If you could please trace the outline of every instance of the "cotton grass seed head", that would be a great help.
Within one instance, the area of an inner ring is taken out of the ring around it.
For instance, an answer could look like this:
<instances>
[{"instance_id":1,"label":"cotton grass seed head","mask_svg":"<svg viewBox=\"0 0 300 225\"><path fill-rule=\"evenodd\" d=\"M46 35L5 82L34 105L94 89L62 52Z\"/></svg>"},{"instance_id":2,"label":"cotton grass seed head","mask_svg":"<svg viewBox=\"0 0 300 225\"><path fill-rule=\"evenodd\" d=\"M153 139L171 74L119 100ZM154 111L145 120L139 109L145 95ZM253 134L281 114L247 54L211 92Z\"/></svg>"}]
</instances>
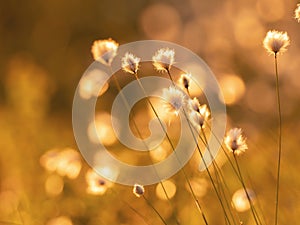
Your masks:
<instances>
[{"instance_id":1,"label":"cotton grass seed head","mask_svg":"<svg viewBox=\"0 0 300 225\"><path fill-rule=\"evenodd\" d=\"M299 23L300 21L300 4L297 4L297 8L295 10L295 18Z\"/></svg>"},{"instance_id":2,"label":"cotton grass seed head","mask_svg":"<svg viewBox=\"0 0 300 225\"><path fill-rule=\"evenodd\" d=\"M182 91L176 88L176 87L171 86L168 88L163 89L163 97L165 101L167 101L166 105L165 106L168 111L172 113L175 113L176 117L178 115L181 108L184 107L185 103L185 96Z\"/></svg>"},{"instance_id":3,"label":"cotton grass seed head","mask_svg":"<svg viewBox=\"0 0 300 225\"><path fill-rule=\"evenodd\" d=\"M133 194L137 196L137 197L141 197L144 193L145 191L143 186L138 184L134 184L133 190Z\"/></svg>"},{"instance_id":4,"label":"cotton grass seed head","mask_svg":"<svg viewBox=\"0 0 300 225\"><path fill-rule=\"evenodd\" d=\"M113 183L98 175L94 170L91 169L87 171L86 175L87 189L87 193L94 195L103 195L107 190L113 186Z\"/></svg>"},{"instance_id":5,"label":"cotton grass seed head","mask_svg":"<svg viewBox=\"0 0 300 225\"><path fill-rule=\"evenodd\" d=\"M194 110L190 112L190 120L192 123L197 129L204 128L205 124L208 120L210 115L210 112L206 104L199 106L199 112Z\"/></svg>"},{"instance_id":6,"label":"cotton grass seed head","mask_svg":"<svg viewBox=\"0 0 300 225\"><path fill-rule=\"evenodd\" d=\"M239 128L234 128L230 130L229 130L224 140L224 142L227 148L236 155L238 155L245 152L248 148L248 147L246 143L246 139L242 134L242 130Z\"/></svg>"},{"instance_id":7,"label":"cotton grass seed head","mask_svg":"<svg viewBox=\"0 0 300 225\"><path fill-rule=\"evenodd\" d=\"M154 68L158 71L161 72L168 72L171 68L174 62L175 51L173 49L165 48L161 48L163 49L159 49L152 58Z\"/></svg>"},{"instance_id":8,"label":"cotton grass seed head","mask_svg":"<svg viewBox=\"0 0 300 225\"><path fill-rule=\"evenodd\" d=\"M201 116L202 119L203 117L202 128L204 125L204 123L208 121L210 114L210 112L206 104L204 104L200 106L199 109L199 113Z\"/></svg>"},{"instance_id":9,"label":"cotton grass seed head","mask_svg":"<svg viewBox=\"0 0 300 225\"><path fill-rule=\"evenodd\" d=\"M98 61L103 64L109 66L110 66L113 60L117 53L117 51L119 44L113 40L111 39L107 39L103 40L97 40L93 43L91 51L93 56L94 60Z\"/></svg>"},{"instance_id":10,"label":"cotton grass seed head","mask_svg":"<svg viewBox=\"0 0 300 225\"><path fill-rule=\"evenodd\" d=\"M194 111L199 112L200 105L199 101L195 96L193 99L189 99L188 102L189 107L191 111Z\"/></svg>"},{"instance_id":11,"label":"cotton grass seed head","mask_svg":"<svg viewBox=\"0 0 300 225\"><path fill-rule=\"evenodd\" d=\"M286 32L281 32L273 30L268 32L263 42L264 47L268 52L272 54L283 53L286 51L290 43L290 40Z\"/></svg>"},{"instance_id":12,"label":"cotton grass seed head","mask_svg":"<svg viewBox=\"0 0 300 225\"><path fill-rule=\"evenodd\" d=\"M140 58L137 57L132 54L127 52L123 58L122 59L122 69L126 72L133 74L136 74L139 68Z\"/></svg>"},{"instance_id":13,"label":"cotton grass seed head","mask_svg":"<svg viewBox=\"0 0 300 225\"><path fill-rule=\"evenodd\" d=\"M179 82L182 87L187 90L189 89L191 80L191 74L187 73L186 74L182 74L179 79Z\"/></svg>"}]
</instances>

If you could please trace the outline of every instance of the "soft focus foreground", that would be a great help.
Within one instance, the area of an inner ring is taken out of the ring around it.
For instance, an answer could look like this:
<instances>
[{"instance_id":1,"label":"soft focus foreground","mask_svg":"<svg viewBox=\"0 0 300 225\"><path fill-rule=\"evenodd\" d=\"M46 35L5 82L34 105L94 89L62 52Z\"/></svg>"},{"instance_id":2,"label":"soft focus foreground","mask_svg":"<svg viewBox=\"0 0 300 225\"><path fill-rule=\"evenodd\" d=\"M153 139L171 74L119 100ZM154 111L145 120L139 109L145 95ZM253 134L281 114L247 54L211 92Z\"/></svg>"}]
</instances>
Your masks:
<instances>
[{"instance_id":1,"label":"soft focus foreground","mask_svg":"<svg viewBox=\"0 0 300 225\"><path fill-rule=\"evenodd\" d=\"M298 118L300 94L299 68L300 26L293 17L297 2L285 0L233 1L228 0L221 2L215 0L207 2L197 0L153 2L133 1L129 4L125 1L52 1L40 2L31 0L26 2L10 1L1 1L0 70L0 121L1 131L0 148L0 224L45 224L49 225L104 224L161 224L159 218L143 198L137 198L132 192L132 188L112 183L98 176L85 162L79 153L72 133L71 108L74 91L82 74L93 60L90 51L93 40L112 37L121 44L144 39L157 39L171 41L191 49L206 61L216 76L223 91L228 110L228 128L241 126L247 137L248 151L239 157L239 164L243 173L250 196L266 224L273 224L276 181L277 143L277 114L273 57L268 56L262 43L267 31L274 29L286 31L291 39L291 45L286 53L279 57L280 85L282 105L283 133L279 218L279 224L297 224L300 211L300 196L299 157L297 131L300 127ZM179 173L163 183L172 204L168 203L161 184L145 187L145 196L169 224L175 224L174 214L184 225L204 224L198 214L184 176ZM111 104L118 90L112 82L100 97L97 106L96 124L99 139L118 157L125 162L137 165L150 164L149 159L142 154L123 149L115 137L109 121ZM198 172L199 155L195 154L185 168L196 195L210 224L226 224L213 189L206 172ZM216 159L231 190L232 209L244 224L254 224L249 203L240 183L232 174L232 169L224 157ZM147 125L153 113L145 102L141 100L133 110L136 119L143 135L149 135ZM152 162L159 162L173 151L163 146L151 152ZM119 71L116 75L122 86L135 79L133 75ZM166 117L161 102L152 101L162 118ZM190 93L205 102L205 97L192 85ZM170 130L175 137L180 127L172 120L170 125L179 128ZM88 79L82 93L89 93L91 83ZM151 71L151 65L143 64L142 68ZM104 168L106 173L114 173L108 168ZM91 135L91 140L98 138Z\"/></svg>"}]
</instances>

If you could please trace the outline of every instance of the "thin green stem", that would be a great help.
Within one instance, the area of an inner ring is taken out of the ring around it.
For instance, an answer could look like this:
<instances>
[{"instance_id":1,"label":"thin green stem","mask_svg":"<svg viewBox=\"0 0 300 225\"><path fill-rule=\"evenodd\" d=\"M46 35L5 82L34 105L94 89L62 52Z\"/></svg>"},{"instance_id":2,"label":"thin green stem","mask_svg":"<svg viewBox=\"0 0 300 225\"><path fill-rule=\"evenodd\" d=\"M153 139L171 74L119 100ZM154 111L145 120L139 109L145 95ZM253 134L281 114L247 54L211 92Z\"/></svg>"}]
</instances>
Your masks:
<instances>
[{"instance_id":1,"label":"thin green stem","mask_svg":"<svg viewBox=\"0 0 300 225\"><path fill-rule=\"evenodd\" d=\"M149 225L150 224L146 221L146 217L143 215L136 209L127 202L123 200L122 199L123 204L124 204L128 207L136 214L147 224Z\"/></svg>"},{"instance_id":2,"label":"thin green stem","mask_svg":"<svg viewBox=\"0 0 300 225\"><path fill-rule=\"evenodd\" d=\"M217 137L209 125L208 123L207 126L210 130L212 133L212 134L216 139L220 145L222 150L230 164L234 172L239 179L238 173L235 167L234 166L234 165L231 160L226 150L223 146L221 142Z\"/></svg>"},{"instance_id":3,"label":"thin green stem","mask_svg":"<svg viewBox=\"0 0 300 225\"><path fill-rule=\"evenodd\" d=\"M200 213L201 214L204 221L206 225L208 225L208 222L202 210L200 203L195 194L190 182L188 180L187 182L193 197L196 203L196 205ZM182 170L183 172L186 177L188 176L186 174L183 168Z\"/></svg>"},{"instance_id":4,"label":"thin green stem","mask_svg":"<svg viewBox=\"0 0 300 225\"><path fill-rule=\"evenodd\" d=\"M132 206L126 201L122 199L123 198L119 196L121 195L116 191L112 189L110 189L113 194L117 196L116 197L120 200L121 200L122 203L128 207L135 213L148 225L150 224L147 222L147 218L143 215L136 209Z\"/></svg>"},{"instance_id":5,"label":"thin green stem","mask_svg":"<svg viewBox=\"0 0 300 225\"><path fill-rule=\"evenodd\" d=\"M266 224L264 225L268 224L266 223L266 219L263 213L261 212L263 212L261 206L259 199L256 199L256 203L258 211L260 214L262 218L262 224ZM249 174L247 172L247 178L250 184L251 189L254 189L254 185Z\"/></svg>"},{"instance_id":6,"label":"thin green stem","mask_svg":"<svg viewBox=\"0 0 300 225\"><path fill-rule=\"evenodd\" d=\"M149 98L146 98L151 108L159 122L161 127L162 127L163 132L166 134L166 137L171 147L173 152L175 152L175 155L178 162L181 166L181 162L177 155L175 151L175 148L162 122L158 114ZM200 203L195 194L191 184L185 171L183 167L181 170L188 184L190 190L194 199L196 205L206 225L208 225L207 219L206 218L202 210ZM145 95L146 97L147 95L147 94L144 88L137 75L136 73L135 76L135 77L138 82L139 85Z\"/></svg>"},{"instance_id":7,"label":"thin green stem","mask_svg":"<svg viewBox=\"0 0 300 225\"><path fill-rule=\"evenodd\" d=\"M241 183L245 192L247 198L249 202L252 213L255 221L257 225L261 224L261 222L254 208L253 202L252 201L250 197L246 187L245 184L244 180L242 176L241 172L236 155L237 154L233 153L234 158L237 168L238 173L240 178Z\"/></svg>"},{"instance_id":8,"label":"thin green stem","mask_svg":"<svg viewBox=\"0 0 300 225\"><path fill-rule=\"evenodd\" d=\"M158 211L151 203L143 194L143 197L147 203L155 212L159 217L164 224L167 225L166 221L164 219Z\"/></svg>"},{"instance_id":9,"label":"thin green stem","mask_svg":"<svg viewBox=\"0 0 300 225\"><path fill-rule=\"evenodd\" d=\"M197 139L194 134L193 129L186 112L184 108L183 109L184 115L186 119L193 137L194 140L196 144L197 149L202 159L205 166L207 172L212 184L217 196L223 210L225 217L226 221L230 224L230 221L227 214L226 210L216 186L211 174L208 168L205 160L198 144ZM170 79L171 80L174 87L176 87L176 85L173 79L169 70L167 70L168 75Z\"/></svg>"},{"instance_id":10,"label":"thin green stem","mask_svg":"<svg viewBox=\"0 0 300 225\"><path fill-rule=\"evenodd\" d=\"M126 108L129 112L130 110L130 108L127 101L125 97L121 91L121 88L119 83L117 79L113 76L114 81L118 91L119 91L120 94L122 99L126 106ZM138 135L142 141L146 149L150 152L150 150L146 143L145 142L143 137L141 133L133 116L132 118L131 118L133 122L133 126L134 126L136 131ZM175 208L174 207L169 197L164 185L162 181L158 182L161 184L163 191L171 207L171 208ZM181 225L173 211L172 213L175 219L177 225ZM153 167L155 172L158 178L160 178L156 169L154 165ZM153 166L153 161L150 155L149 156L150 160L151 160ZM111 71L112 73L112 70Z\"/></svg>"},{"instance_id":11,"label":"thin green stem","mask_svg":"<svg viewBox=\"0 0 300 225\"><path fill-rule=\"evenodd\" d=\"M225 187L229 194L230 192L225 179L222 173L220 168L215 161L214 159L213 161L213 157L209 147L207 138L205 133L203 127L201 127L201 130L204 140L201 138L202 142L207 146L207 149L210 155L216 176L217 181L220 187L220 191L223 195L225 200L226 205L229 211L231 217L233 221L235 221L234 216L231 210L230 209L230 205L227 200L225 191L222 185L222 181L223 182ZM238 215L236 215L238 219L239 223L241 221ZM200 134L199 135L200 137Z\"/></svg>"},{"instance_id":12,"label":"thin green stem","mask_svg":"<svg viewBox=\"0 0 300 225\"><path fill-rule=\"evenodd\" d=\"M147 224L149 225L150 224L146 221L146 217L140 213L137 209L133 208L131 205L126 202L127 203L123 203L125 204L135 213Z\"/></svg>"},{"instance_id":13,"label":"thin green stem","mask_svg":"<svg viewBox=\"0 0 300 225\"><path fill-rule=\"evenodd\" d=\"M213 157L209 147L208 142L206 135L202 126L201 127L201 131L203 135L204 139L204 141L202 138L199 132L199 137L203 143L205 145L206 145L211 157L214 170L216 174L216 179L220 190L219 191L223 194L225 201L227 207L230 213L232 220L235 221L234 216L231 210L230 209L230 205L227 200L225 191L221 183L223 182L226 189L229 194L230 194L229 188L223 175L220 168L217 164L213 159ZM223 151L231 165L237 177L239 177L237 172L230 159L230 158L225 150L222 145L220 141L219 141L209 125L207 123L207 125L214 136L217 140L221 147ZM241 220L237 213L235 213L236 217L240 224L241 222ZM191 98L192 98L190 93L188 89L186 88L188 96ZM172 79L171 75L169 71L168 74L171 80ZM209 121L203 121L206 123ZM174 85L174 81L172 80L173 82ZM198 85L197 86L200 88Z\"/></svg>"},{"instance_id":14,"label":"thin green stem","mask_svg":"<svg viewBox=\"0 0 300 225\"><path fill-rule=\"evenodd\" d=\"M213 131L209 125L208 123L207 126L210 130L212 134L216 139L220 145L222 149L222 150L230 164L236 175L238 176L238 174L228 154L227 153L227 152L222 145L221 141L218 139L216 135ZM191 78L199 89L201 89L201 88L195 79L194 80L192 76ZM191 97L190 95L189 93L189 97Z\"/></svg>"},{"instance_id":15,"label":"thin green stem","mask_svg":"<svg viewBox=\"0 0 300 225\"><path fill-rule=\"evenodd\" d=\"M212 129L209 125L208 122L206 125L210 130L212 134L216 139L220 145L222 149L222 150L225 155L231 166L234 171L234 172L237 176L239 179L238 173L235 168L227 152L222 145L221 141L217 138L216 134L214 133ZM199 89L201 89L201 88L195 79L194 80L192 76L191 78ZM171 79L171 75L169 73L169 75ZM191 97L190 94L189 97ZM206 120L205 122L207 122Z\"/></svg>"},{"instance_id":16,"label":"thin green stem","mask_svg":"<svg viewBox=\"0 0 300 225\"><path fill-rule=\"evenodd\" d=\"M190 129L194 140L196 144L197 149L204 164L207 172L212 184L217 196L222 208L226 219L229 224L230 224L230 221L226 212L225 207L223 203L220 195L218 191L214 181L213 180L212 176L209 170L207 165L200 148L198 144L197 140L195 136L191 125L186 113L184 109L183 108L184 113Z\"/></svg>"},{"instance_id":17,"label":"thin green stem","mask_svg":"<svg viewBox=\"0 0 300 225\"><path fill-rule=\"evenodd\" d=\"M175 86L175 83L172 77L169 69L167 69L167 73L174 86Z\"/></svg>"},{"instance_id":18,"label":"thin green stem","mask_svg":"<svg viewBox=\"0 0 300 225\"><path fill-rule=\"evenodd\" d=\"M277 173L276 191L275 210L275 225L279 224L278 223L278 216L279 198L280 179L280 172L281 160L282 142L282 124L281 107L280 98L279 81L277 57L277 55L275 52L275 66L276 84L276 88L278 107L279 130L278 139L278 154Z\"/></svg>"},{"instance_id":19,"label":"thin green stem","mask_svg":"<svg viewBox=\"0 0 300 225\"><path fill-rule=\"evenodd\" d=\"M244 187L244 182L242 177L240 171L237 170L234 166L229 157L229 156L226 151L223 147L224 146L221 146L223 151L231 165L231 166L233 169L236 175ZM253 208L252 208L254 212L254 213L252 212L254 217L256 217L261 225L262 223L255 208L254 209L254 205ZM225 179L223 177L221 172L220 172L223 182L225 182ZM210 129L212 131L209 125L207 125ZM202 131L203 133L203 135L205 135L204 131ZM216 137L213 132L211 133ZM221 142L217 139L217 140L219 143ZM219 169L217 165L217 167L220 171L220 167ZM227 186L226 183L225 186ZM252 203L251 207L253 205ZM248 194L247 192L246 194ZM206 141L207 143L207 140Z\"/></svg>"}]
</instances>

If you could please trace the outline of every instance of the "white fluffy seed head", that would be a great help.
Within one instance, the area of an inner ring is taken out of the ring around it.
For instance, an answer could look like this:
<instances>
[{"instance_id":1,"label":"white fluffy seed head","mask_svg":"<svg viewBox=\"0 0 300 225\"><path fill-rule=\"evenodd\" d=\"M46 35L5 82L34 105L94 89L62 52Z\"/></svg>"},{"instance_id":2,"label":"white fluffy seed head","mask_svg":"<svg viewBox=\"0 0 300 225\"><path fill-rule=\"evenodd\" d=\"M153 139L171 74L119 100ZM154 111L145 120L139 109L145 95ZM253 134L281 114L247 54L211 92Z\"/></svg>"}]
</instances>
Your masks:
<instances>
[{"instance_id":1,"label":"white fluffy seed head","mask_svg":"<svg viewBox=\"0 0 300 225\"><path fill-rule=\"evenodd\" d=\"M248 148L247 144L246 143L246 139L242 134L242 130L239 128L234 128L230 130L229 130L224 140L224 142L229 151L233 152L234 154L238 155L245 152Z\"/></svg>"},{"instance_id":2,"label":"white fluffy seed head","mask_svg":"<svg viewBox=\"0 0 300 225\"><path fill-rule=\"evenodd\" d=\"M286 32L281 32L273 30L268 32L263 42L264 47L269 53L273 54L282 53L286 51L288 46L290 45L290 40Z\"/></svg>"},{"instance_id":3,"label":"white fluffy seed head","mask_svg":"<svg viewBox=\"0 0 300 225\"><path fill-rule=\"evenodd\" d=\"M103 40L97 40L93 43L91 51L93 56L94 60L98 61L103 64L109 66L110 66L113 60L117 53L117 51L119 44L113 40L111 39L107 39Z\"/></svg>"},{"instance_id":4,"label":"white fluffy seed head","mask_svg":"<svg viewBox=\"0 0 300 225\"><path fill-rule=\"evenodd\" d=\"M122 69L126 72L133 74L136 74L139 68L140 58L137 57L132 54L127 52L123 58L122 59Z\"/></svg>"},{"instance_id":5,"label":"white fluffy seed head","mask_svg":"<svg viewBox=\"0 0 300 225\"><path fill-rule=\"evenodd\" d=\"M161 72L166 72L170 70L174 62L175 51L173 49L165 48L161 48L163 49L159 49L152 58L154 68L158 71Z\"/></svg>"},{"instance_id":6,"label":"white fluffy seed head","mask_svg":"<svg viewBox=\"0 0 300 225\"><path fill-rule=\"evenodd\" d=\"M163 89L163 97L166 102L167 102L165 106L168 111L174 113L176 114L174 115L178 115L181 108L184 107L184 106L186 102L185 96L183 92L177 88L172 86L171 86L168 88Z\"/></svg>"},{"instance_id":7,"label":"white fluffy seed head","mask_svg":"<svg viewBox=\"0 0 300 225\"><path fill-rule=\"evenodd\" d=\"M199 112L199 109L200 105L199 101L195 96L193 99L189 99L188 101L188 105L190 110L193 111Z\"/></svg>"},{"instance_id":8,"label":"white fluffy seed head","mask_svg":"<svg viewBox=\"0 0 300 225\"><path fill-rule=\"evenodd\" d=\"M206 104L199 106L199 111L193 110L191 111L189 116L192 123L197 129L203 128L205 127L205 123L208 121L210 114L210 112Z\"/></svg>"}]
</instances>

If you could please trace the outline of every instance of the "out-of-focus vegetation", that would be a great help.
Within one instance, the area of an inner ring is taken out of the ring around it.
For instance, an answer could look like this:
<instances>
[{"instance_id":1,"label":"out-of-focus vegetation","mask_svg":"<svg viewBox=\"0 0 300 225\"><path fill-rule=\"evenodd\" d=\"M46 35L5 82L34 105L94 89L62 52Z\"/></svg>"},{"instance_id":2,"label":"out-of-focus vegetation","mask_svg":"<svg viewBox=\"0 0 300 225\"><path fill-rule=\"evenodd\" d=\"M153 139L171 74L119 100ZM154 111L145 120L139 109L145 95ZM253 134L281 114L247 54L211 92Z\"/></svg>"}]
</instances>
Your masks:
<instances>
[{"instance_id":1,"label":"out-of-focus vegetation","mask_svg":"<svg viewBox=\"0 0 300 225\"><path fill-rule=\"evenodd\" d=\"M90 52L93 40L111 37L121 44L144 39L155 39L171 41L191 49L207 62L219 81L227 104L228 116L228 127L235 126L242 127L247 137L249 149L239 160L248 185L256 193L257 205L267 224L273 224L275 194L277 151L277 114L273 57L269 57L261 44L268 29L287 31L292 42L287 52L279 58L280 83L283 119L283 144L279 220L279 224L297 224L300 211L299 139L297 132L300 128L299 116L300 86L299 74L300 68L300 25L293 17L297 1L284 0L202 1L196 0L178 1L140 1L102 0L42 1L32 0L22 1L10 0L0 2L0 224L45 224L49 225L110 224L146 224L133 208L145 217L149 224L160 224L159 219L142 198L136 198L132 193L132 188L111 183L101 179L93 173L78 152L72 130L71 112L73 95L80 78L93 59ZM163 194L160 184L146 187L146 196L169 223L174 224L173 211L184 225L202 224L182 174L178 174L164 183L173 203L171 207ZM225 223L207 174L197 171L198 158L194 157L186 167L193 186L211 225ZM230 166L225 162L221 168L233 192L242 187L237 180L232 178ZM242 207L238 214L245 224L255 224L249 219L250 210L244 211ZM113 100L108 97L101 103L104 109ZM104 137L112 131L108 127ZM109 139L107 145L113 144L114 140ZM116 91L113 85L111 91Z\"/></svg>"}]
</instances>

